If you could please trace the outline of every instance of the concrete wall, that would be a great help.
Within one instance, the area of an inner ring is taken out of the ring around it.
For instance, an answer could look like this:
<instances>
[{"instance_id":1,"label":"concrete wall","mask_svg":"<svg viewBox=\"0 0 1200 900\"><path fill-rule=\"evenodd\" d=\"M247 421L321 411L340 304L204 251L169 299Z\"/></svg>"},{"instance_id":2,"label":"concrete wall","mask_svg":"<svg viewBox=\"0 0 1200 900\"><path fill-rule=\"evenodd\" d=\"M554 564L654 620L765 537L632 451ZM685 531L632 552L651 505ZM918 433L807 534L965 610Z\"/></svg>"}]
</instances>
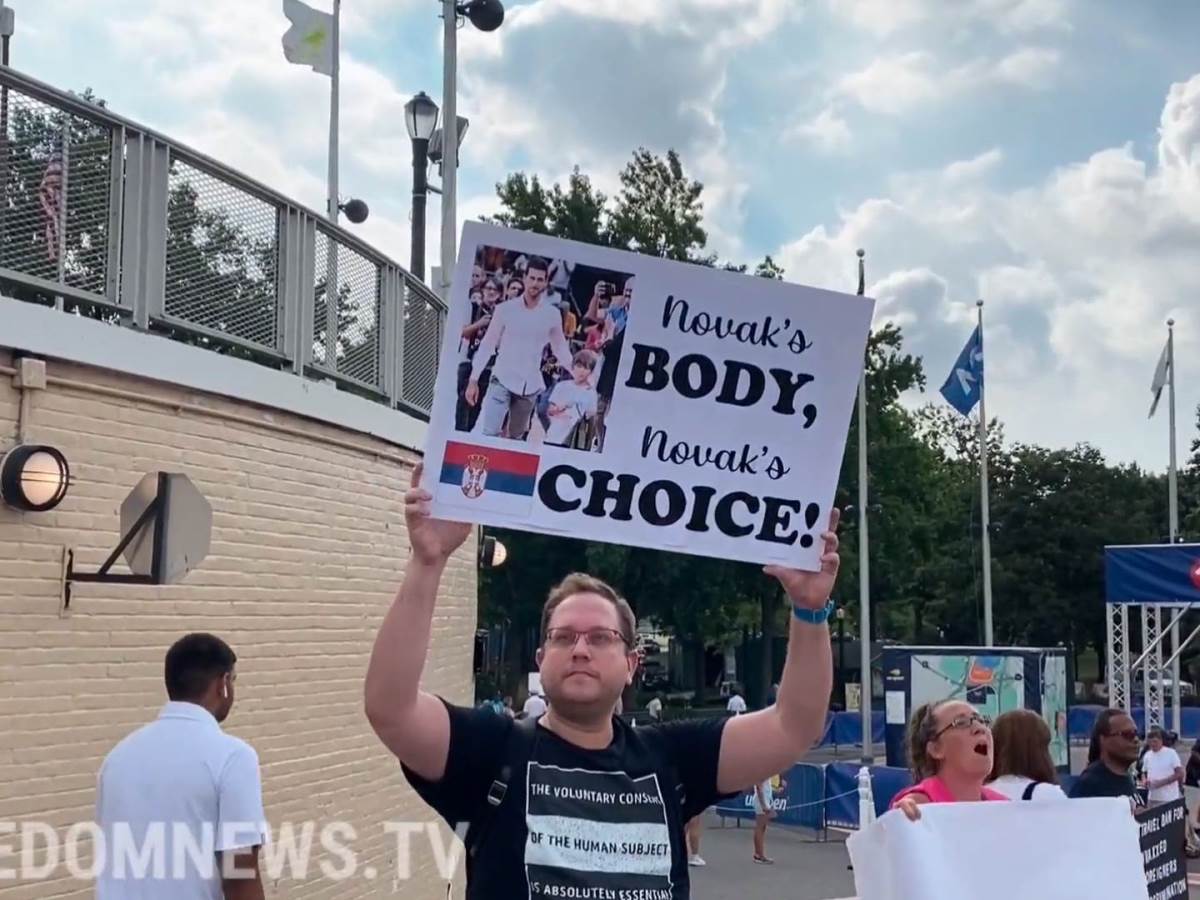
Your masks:
<instances>
[{"instance_id":1,"label":"concrete wall","mask_svg":"<svg viewBox=\"0 0 1200 900\"><path fill-rule=\"evenodd\" d=\"M27 440L55 444L70 460L75 481L63 504L47 514L22 514L0 504L0 823L44 820L63 834L72 823L92 820L96 771L105 753L128 732L154 717L164 701L163 655L173 640L190 631L209 630L228 640L239 656L236 705L224 728L253 744L261 757L266 813L272 824L315 822L314 859L306 881L284 876L267 884L268 897L446 897L426 840L414 837L411 877L393 893L398 840L384 831L385 821L433 821L433 815L407 787L396 762L376 740L362 713L362 680L377 625L392 599L408 554L401 500L416 453L383 440L284 412L136 376L50 359L48 389L33 393ZM78 567L94 571L120 539L118 506L143 474L160 469L186 473L213 505L212 547L206 561L181 584L164 587L76 585L69 610L60 609L63 547L75 547ZM476 583L473 540L452 561L439 603L424 686L458 701L470 702ZM92 897L91 884L73 879L62 865L50 879L25 883L0 878L0 898ZM358 875L342 883L323 878L315 859L342 868L343 861L320 848L320 829L335 820L351 823L358 838L339 837L355 854ZM12 354L0 347L0 451L15 442L20 397L11 377ZM16 867L19 839L0 831L0 869ZM378 870L374 882L361 874L367 865ZM142 337L161 349L162 338Z\"/></svg>"}]
</instances>

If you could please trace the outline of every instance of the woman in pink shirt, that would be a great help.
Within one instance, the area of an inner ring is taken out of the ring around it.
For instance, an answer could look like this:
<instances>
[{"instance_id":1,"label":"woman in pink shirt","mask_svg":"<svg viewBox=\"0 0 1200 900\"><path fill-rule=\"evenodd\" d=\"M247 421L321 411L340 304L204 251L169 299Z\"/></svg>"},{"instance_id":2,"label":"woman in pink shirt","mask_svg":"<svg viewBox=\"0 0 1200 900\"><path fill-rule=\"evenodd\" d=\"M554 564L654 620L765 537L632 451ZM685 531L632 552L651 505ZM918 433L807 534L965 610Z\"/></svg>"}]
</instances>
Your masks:
<instances>
[{"instance_id":1,"label":"woman in pink shirt","mask_svg":"<svg viewBox=\"0 0 1200 900\"><path fill-rule=\"evenodd\" d=\"M919 806L926 803L957 802L987 800L1008 800L1004 794L984 786L993 766L993 743L989 720L964 701L946 700L935 703L924 704L915 711L908 730L911 767L918 782L902 791L893 799L890 808L903 810L908 818L915 821L920 817Z\"/></svg>"}]
</instances>

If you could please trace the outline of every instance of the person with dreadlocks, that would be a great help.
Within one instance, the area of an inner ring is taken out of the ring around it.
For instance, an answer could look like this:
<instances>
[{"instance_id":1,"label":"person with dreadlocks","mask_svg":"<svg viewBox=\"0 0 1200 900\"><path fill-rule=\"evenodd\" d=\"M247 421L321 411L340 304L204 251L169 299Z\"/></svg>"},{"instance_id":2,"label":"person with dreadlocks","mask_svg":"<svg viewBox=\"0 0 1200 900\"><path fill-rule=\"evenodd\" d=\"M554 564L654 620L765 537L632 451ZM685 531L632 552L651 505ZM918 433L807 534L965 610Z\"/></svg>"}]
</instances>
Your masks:
<instances>
[{"instance_id":1,"label":"person with dreadlocks","mask_svg":"<svg viewBox=\"0 0 1200 900\"><path fill-rule=\"evenodd\" d=\"M898 793L889 808L902 810L909 819L914 821L920 818L919 806L926 803L1009 800L1004 794L984 786L993 767L993 742L989 720L966 701L949 699L921 705L913 714L908 730L910 764L916 783Z\"/></svg>"},{"instance_id":2,"label":"person with dreadlocks","mask_svg":"<svg viewBox=\"0 0 1200 900\"><path fill-rule=\"evenodd\" d=\"M1070 794L1071 798L1128 796L1132 800L1136 798L1135 786L1130 771L1139 756L1138 731L1132 718L1121 709L1109 708L1098 714L1092 731L1087 766L1073 785Z\"/></svg>"}]
</instances>

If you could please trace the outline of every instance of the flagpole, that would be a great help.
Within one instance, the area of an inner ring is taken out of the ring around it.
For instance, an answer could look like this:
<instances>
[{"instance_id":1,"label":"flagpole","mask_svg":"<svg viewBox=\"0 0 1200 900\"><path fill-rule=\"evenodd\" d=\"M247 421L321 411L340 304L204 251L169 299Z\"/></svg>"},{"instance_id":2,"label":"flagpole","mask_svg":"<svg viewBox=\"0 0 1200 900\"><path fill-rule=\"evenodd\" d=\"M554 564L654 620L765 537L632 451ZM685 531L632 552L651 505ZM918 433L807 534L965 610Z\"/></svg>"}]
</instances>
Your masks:
<instances>
[{"instance_id":1,"label":"flagpole","mask_svg":"<svg viewBox=\"0 0 1200 900\"><path fill-rule=\"evenodd\" d=\"M981 524L983 571L984 613L984 645L991 648L994 643L991 572L989 498L987 452L987 419L985 403L986 377L980 377L979 416L980 471L981 479ZM977 301L978 323L981 352L983 347L983 302L981 298Z\"/></svg>"},{"instance_id":2,"label":"flagpole","mask_svg":"<svg viewBox=\"0 0 1200 900\"><path fill-rule=\"evenodd\" d=\"M860 700L862 747L862 765L874 765L872 715L871 622L870 597L868 521L867 413L866 372L868 358L864 356L858 391L858 537L860 604ZM865 250L857 249L859 272L858 295L865 296Z\"/></svg>"},{"instance_id":3,"label":"flagpole","mask_svg":"<svg viewBox=\"0 0 1200 900\"><path fill-rule=\"evenodd\" d=\"M1168 319L1168 342L1167 346L1168 362L1169 448L1169 471L1168 475L1169 507L1169 542L1173 544L1178 540L1178 508L1176 440L1175 375L1175 367L1173 345L1173 333L1174 319ZM1178 621L1176 618L1171 627L1171 647L1174 658L1171 665L1172 689L1172 728L1177 734L1181 732L1180 664L1178 652L1180 635Z\"/></svg>"},{"instance_id":4,"label":"flagpole","mask_svg":"<svg viewBox=\"0 0 1200 900\"><path fill-rule=\"evenodd\" d=\"M339 107L340 41L340 16L341 0L333 0L332 64L328 164L328 182L327 215L330 221L337 225L338 219L338 147Z\"/></svg>"}]
</instances>

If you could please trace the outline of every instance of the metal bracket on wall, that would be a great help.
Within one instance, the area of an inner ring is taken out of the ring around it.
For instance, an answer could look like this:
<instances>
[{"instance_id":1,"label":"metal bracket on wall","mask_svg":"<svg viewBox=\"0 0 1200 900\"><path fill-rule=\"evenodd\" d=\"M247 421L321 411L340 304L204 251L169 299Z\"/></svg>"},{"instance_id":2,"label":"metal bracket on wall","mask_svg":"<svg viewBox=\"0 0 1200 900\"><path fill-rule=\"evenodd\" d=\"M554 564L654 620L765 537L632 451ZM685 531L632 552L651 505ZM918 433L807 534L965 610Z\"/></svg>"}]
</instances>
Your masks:
<instances>
[{"instance_id":1,"label":"metal bracket on wall","mask_svg":"<svg viewBox=\"0 0 1200 900\"><path fill-rule=\"evenodd\" d=\"M158 476L157 493L97 572L77 572L74 568L74 549L65 548L62 603L62 611L69 614L72 583L95 583L153 585L163 583L164 551L166 530L164 526L168 505L169 489L168 474L160 472ZM118 558L147 525L153 521L154 525L151 569L150 574L114 573L110 571Z\"/></svg>"}]
</instances>

